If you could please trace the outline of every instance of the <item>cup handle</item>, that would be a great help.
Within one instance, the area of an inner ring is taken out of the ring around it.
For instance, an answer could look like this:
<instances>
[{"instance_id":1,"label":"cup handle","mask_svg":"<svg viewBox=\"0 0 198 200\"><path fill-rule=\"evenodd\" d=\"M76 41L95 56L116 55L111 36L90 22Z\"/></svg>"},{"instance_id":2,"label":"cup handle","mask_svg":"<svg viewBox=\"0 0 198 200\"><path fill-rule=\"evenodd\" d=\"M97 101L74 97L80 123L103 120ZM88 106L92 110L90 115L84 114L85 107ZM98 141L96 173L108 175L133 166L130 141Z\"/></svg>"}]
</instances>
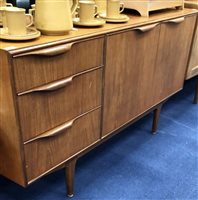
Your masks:
<instances>
[{"instance_id":1,"label":"cup handle","mask_svg":"<svg viewBox=\"0 0 198 200\"><path fill-rule=\"evenodd\" d=\"M35 12L35 8L31 8L33 9L29 9L29 15L30 13L33 17L33 12Z\"/></svg>"},{"instance_id":2,"label":"cup handle","mask_svg":"<svg viewBox=\"0 0 198 200\"><path fill-rule=\"evenodd\" d=\"M73 14L72 13L73 18L79 18L79 14L80 6L78 5L76 9Z\"/></svg>"},{"instance_id":3,"label":"cup handle","mask_svg":"<svg viewBox=\"0 0 198 200\"><path fill-rule=\"evenodd\" d=\"M120 12L121 14L124 10L124 3L122 1L120 4L120 8L121 8Z\"/></svg>"},{"instance_id":4,"label":"cup handle","mask_svg":"<svg viewBox=\"0 0 198 200\"><path fill-rule=\"evenodd\" d=\"M94 11L94 16L95 18L98 14L98 6L96 5L94 5L95 13Z\"/></svg>"},{"instance_id":5,"label":"cup handle","mask_svg":"<svg viewBox=\"0 0 198 200\"><path fill-rule=\"evenodd\" d=\"M33 23L33 16L30 14L24 14L30 18L30 22L27 26L26 24L26 28L31 26Z\"/></svg>"},{"instance_id":6,"label":"cup handle","mask_svg":"<svg viewBox=\"0 0 198 200\"><path fill-rule=\"evenodd\" d=\"M6 6L14 7L13 6L11 3L6 3Z\"/></svg>"}]
</instances>

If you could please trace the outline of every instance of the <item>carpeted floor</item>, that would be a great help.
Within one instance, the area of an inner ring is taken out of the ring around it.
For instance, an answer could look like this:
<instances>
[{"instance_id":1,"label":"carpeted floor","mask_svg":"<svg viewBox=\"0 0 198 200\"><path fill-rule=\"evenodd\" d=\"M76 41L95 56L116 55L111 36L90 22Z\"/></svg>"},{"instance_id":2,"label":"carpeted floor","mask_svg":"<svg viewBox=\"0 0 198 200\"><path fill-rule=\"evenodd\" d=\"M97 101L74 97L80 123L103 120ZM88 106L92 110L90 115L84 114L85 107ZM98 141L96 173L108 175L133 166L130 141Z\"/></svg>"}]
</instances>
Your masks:
<instances>
[{"instance_id":1,"label":"carpeted floor","mask_svg":"<svg viewBox=\"0 0 198 200\"><path fill-rule=\"evenodd\" d=\"M164 106L161 113L157 135L153 136L150 133L152 118L152 114L150 114L128 128L120 134L80 159L77 164L75 180L75 195L72 200L157 200L161 199L168 200L198 200L198 105L192 104L194 92L195 78L185 83L184 90L172 97ZM65 192L64 171L61 170L41 179L26 189L21 187L0 176L0 200L61 200L66 199Z\"/></svg>"}]
</instances>

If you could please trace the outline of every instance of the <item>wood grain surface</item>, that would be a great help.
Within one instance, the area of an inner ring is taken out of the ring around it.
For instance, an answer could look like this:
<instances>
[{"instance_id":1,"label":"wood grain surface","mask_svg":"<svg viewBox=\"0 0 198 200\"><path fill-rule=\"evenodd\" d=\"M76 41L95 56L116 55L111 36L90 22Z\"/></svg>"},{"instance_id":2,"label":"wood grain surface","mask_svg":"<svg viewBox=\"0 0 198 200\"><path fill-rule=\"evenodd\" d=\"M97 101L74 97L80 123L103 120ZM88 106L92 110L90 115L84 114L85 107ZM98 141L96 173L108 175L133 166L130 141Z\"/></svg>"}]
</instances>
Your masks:
<instances>
[{"instance_id":1,"label":"wood grain surface","mask_svg":"<svg viewBox=\"0 0 198 200\"><path fill-rule=\"evenodd\" d=\"M156 63L155 76L155 80L154 89L155 93L154 95L157 101L159 101L181 89L182 89L185 77L187 67L187 63L191 45L193 33L195 25L196 20L196 16L190 16L186 17L184 21L180 23L176 23L167 21L167 22L162 24L161 27L160 37L158 51L158 55Z\"/></svg>"},{"instance_id":2,"label":"wood grain surface","mask_svg":"<svg viewBox=\"0 0 198 200\"><path fill-rule=\"evenodd\" d=\"M19 110L19 114L21 125L21 129L23 136L23 140L26 141L35 137L42 133L55 127L89 110L101 105L101 92L102 86L101 82L102 78L102 70L98 69L78 76L74 78L72 82L68 85L60 89L54 91L44 92L36 92L19 96L17 99Z\"/></svg>"},{"instance_id":3,"label":"wood grain surface","mask_svg":"<svg viewBox=\"0 0 198 200\"><path fill-rule=\"evenodd\" d=\"M102 132L103 136L114 130L118 128L125 123L134 118L139 114L146 110L154 103L153 98L152 85L153 87L153 77L155 73L155 61L157 54L157 47L159 40L160 26L156 26L151 30L146 32L142 32L138 30L132 30L117 34L111 35L107 38L107 42L105 76L104 101L103 124L103 130Z\"/></svg>"},{"instance_id":4,"label":"wood grain surface","mask_svg":"<svg viewBox=\"0 0 198 200\"><path fill-rule=\"evenodd\" d=\"M72 46L70 50L65 53L58 55L52 56L34 55L30 55L19 57L13 58L13 67L16 86L17 92L22 92L29 89L57 80L61 79L86 70L103 65L103 45L104 41L103 37L98 39L95 39L82 42L77 42Z\"/></svg>"},{"instance_id":5,"label":"wood grain surface","mask_svg":"<svg viewBox=\"0 0 198 200\"><path fill-rule=\"evenodd\" d=\"M0 50L0 173L6 177L24 186L25 184L25 180L23 164L23 150L22 146L20 133L20 129L18 125L18 119L17 114L15 108L15 97L13 94L13 88L12 75L10 72L10 67L5 67L10 65L9 60L8 62L9 57L7 53Z\"/></svg>"},{"instance_id":6,"label":"wood grain surface","mask_svg":"<svg viewBox=\"0 0 198 200\"><path fill-rule=\"evenodd\" d=\"M25 152L26 166L28 181L30 181L48 170L53 167L57 165L84 148L97 141L100 137L100 108L94 111L87 114L75 121L75 122L71 128L67 130L56 136L50 138L38 140L31 143L25 145Z\"/></svg>"}]
</instances>

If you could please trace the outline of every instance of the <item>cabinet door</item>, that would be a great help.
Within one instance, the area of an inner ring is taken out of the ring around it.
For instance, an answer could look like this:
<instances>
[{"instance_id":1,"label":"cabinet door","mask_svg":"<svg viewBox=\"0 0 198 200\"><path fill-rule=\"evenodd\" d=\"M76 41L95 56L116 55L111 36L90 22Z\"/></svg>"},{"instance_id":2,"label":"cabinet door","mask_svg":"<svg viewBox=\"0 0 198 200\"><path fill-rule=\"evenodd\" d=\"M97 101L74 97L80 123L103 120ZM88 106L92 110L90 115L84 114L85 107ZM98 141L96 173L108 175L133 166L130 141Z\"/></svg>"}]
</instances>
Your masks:
<instances>
[{"instance_id":1,"label":"cabinet door","mask_svg":"<svg viewBox=\"0 0 198 200\"><path fill-rule=\"evenodd\" d=\"M117 129L149 108L153 103L152 88L153 82L154 68L157 51L157 46L159 38L160 27L155 24L150 26L141 27L137 30L132 30L108 36L107 39L106 60L105 71L104 102L103 121L103 128L102 135L104 136Z\"/></svg>"},{"instance_id":2,"label":"cabinet door","mask_svg":"<svg viewBox=\"0 0 198 200\"><path fill-rule=\"evenodd\" d=\"M170 20L161 24L160 37L159 43L158 54L156 64L156 70L154 79L156 84L154 85L156 102L158 102L164 99L182 89L184 81L188 58L194 29L196 20L196 15L192 16L186 17Z\"/></svg>"}]
</instances>

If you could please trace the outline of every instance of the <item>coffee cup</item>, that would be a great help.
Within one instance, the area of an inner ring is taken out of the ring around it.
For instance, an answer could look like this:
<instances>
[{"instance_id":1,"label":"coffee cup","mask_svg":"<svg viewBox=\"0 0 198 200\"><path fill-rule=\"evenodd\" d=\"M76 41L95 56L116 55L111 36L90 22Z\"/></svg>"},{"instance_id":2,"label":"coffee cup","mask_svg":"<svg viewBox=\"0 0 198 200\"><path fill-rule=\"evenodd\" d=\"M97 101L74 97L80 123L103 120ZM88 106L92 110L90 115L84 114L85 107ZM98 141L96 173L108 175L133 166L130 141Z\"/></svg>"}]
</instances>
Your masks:
<instances>
[{"instance_id":1,"label":"coffee cup","mask_svg":"<svg viewBox=\"0 0 198 200\"><path fill-rule=\"evenodd\" d=\"M3 13L3 28L5 28L8 30L8 34L13 35L23 35L27 34L27 27L31 26L33 23L33 18L31 14L25 14L25 9L21 8L13 7L5 7L1 9L0 8L0 12Z\"/></svg>"},{"instance_id":2,"label":"coffee cup","mask_svg":"<svg viewBox=\"0 0 198 200\"><path fill-rule=\"evenodd\" d=\"M107 11L106 16L109 18L119 18L121 12L123 12L124 8L124 3L120 2L120 0L108 0L107 3Z\"/></svg>"},{"instance_id":3,"label":"coffee cup","mask_svg":"<svg viewBox=\"0 0 198 200\"><path fill-rule=\"evenodd\" d=\"M10 3L7 3L6 0L0 0L0 7L12 6L10 7L14 6Z\"/></svg>"},{"instance_id":4,"label":"coffee cup","mask_svg":"<svg viewBox=\"0 0 198 200\"><path fill-rule=\"evenodd\" d=\"M97 6L98 13L101 14L106 13L106 10L107 0L95 0L95 2Z\"/></svg>"},{"instance_id":5,"label":"coffee cup","mask_svg":"<svg viewBox=\"0 0 198 200\"><path fill-rule=\"evenodd\" d=\"M4 7L8 6L12 7L13 5L11 3L7 3L6 0L0 0L0 7ZM2 14L0 12L0 22L1 24L3 19L2 18Z\"/></svg>"},{"instance_id":6,"label":"coffee cup","mask_svg":"<svg viewBox=\"0 0 198 200\"><path fill-rule=\"evenodd\" d=\"M97 14L97 6L94 1L80 1L79 4L79 17L81 22L89 22L93 21L95 17Z\"/></svg>"}]
</instances>

